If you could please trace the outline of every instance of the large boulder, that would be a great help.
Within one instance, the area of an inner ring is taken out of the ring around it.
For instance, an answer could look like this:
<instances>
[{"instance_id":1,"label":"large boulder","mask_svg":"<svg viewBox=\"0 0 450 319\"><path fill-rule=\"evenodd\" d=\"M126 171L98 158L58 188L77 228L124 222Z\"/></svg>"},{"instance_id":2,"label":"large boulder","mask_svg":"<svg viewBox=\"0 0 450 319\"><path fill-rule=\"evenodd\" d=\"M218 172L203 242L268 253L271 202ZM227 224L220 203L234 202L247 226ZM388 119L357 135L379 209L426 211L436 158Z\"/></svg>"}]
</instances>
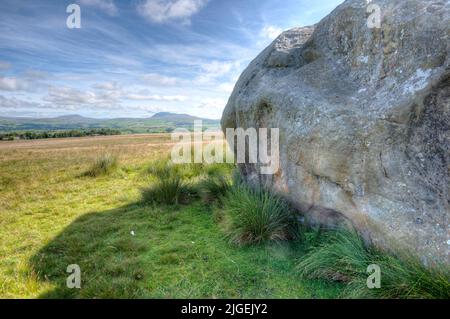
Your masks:
<instances>
[{"instance_id":1,"label":"large boulder","mask_svg":"<svg viewBox=\"0 0 450 319\"><path fill-rule=\"evenodd\" d=\"M280 128L280 170L274 175L260 175L258 165L245 164L240 167L248 182L262 184L284 195L299 208L309 222L329 226L345 223L354 227L369 241L376 245L388 248L398 244L413 248L425 263L449 262L450 238L450 50L450 5L448 1L417 0L379 0L371 2L380 6L382 15L381 28L368 28L367 0L347 0L314 27L296 28L283 33L253 61L241 76L227 104L222 120L222 128Z\"/></svg>"}]
</instances>

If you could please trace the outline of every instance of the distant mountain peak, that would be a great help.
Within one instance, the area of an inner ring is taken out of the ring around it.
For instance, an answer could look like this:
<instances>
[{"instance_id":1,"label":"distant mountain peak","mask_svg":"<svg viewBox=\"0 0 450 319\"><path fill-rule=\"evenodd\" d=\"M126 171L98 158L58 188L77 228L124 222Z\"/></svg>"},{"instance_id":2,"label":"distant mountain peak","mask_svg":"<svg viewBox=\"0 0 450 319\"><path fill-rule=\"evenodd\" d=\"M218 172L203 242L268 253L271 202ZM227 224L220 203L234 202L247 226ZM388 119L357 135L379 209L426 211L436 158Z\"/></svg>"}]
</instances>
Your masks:
<instances>
[{"instance_id":1,"label":"distant mountain peak","mask_svg":"<svg viewBox=\"0 0 450 319\"><path fill-rule=\"evenodd\" d=\"M160 112L155 114L150 118L153 119L172 119L174 118L179 119L184 118L182 119L190 120L201 119L201 118L186 114L173 113L169 112Z\"/></svg>"},{"instance_id":2,"label":"distant mountain peak","mask_svg":"<svg viewBox=\"0 0 450 319\"><path fill-rule=\"evenodd\" d=\"M177 113L165 112L157 112L159 113L156 113L152 116L154 117L163 116L175 114Z\"/></svg>"}]
</instances>

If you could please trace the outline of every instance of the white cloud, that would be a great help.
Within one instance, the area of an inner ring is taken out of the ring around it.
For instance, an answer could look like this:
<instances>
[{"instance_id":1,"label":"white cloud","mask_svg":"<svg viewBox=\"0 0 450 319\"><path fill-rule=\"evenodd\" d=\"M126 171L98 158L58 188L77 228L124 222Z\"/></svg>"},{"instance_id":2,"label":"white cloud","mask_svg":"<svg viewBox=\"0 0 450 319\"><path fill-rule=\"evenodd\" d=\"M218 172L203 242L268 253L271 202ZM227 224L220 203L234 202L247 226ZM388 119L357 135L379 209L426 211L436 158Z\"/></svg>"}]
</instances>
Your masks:
<instances>
[{"instance_id":1,"label":"white cloud","mask_svg":"<svg viewBox=\"0 0 450 319\"><path fill-rule=\"evenodd\" d=\"M151 74L146 74L142 76L142 80L146 82L148 84L154 86L176 86L180 82L178 78L173 77L169 77L161 75L154 73L149 73Z\"/></svg>"},{"instance_id":2,"label":"white cloud","mask_svg":"<svg viewBox=\"0 0 450 319\"><path fill-rule=\"evenodd\" d=\"M133 94L129 94L124 97L130 100L143 101L155 101L176 102L183 102L187 100L187 96L177 95L172 96L158 95L153 95Z\"/></svg>"},{"instance_id":3,"label":"white cloud","mask_svg":"<svg viewBox=\"0 0 450 319\"><path fill-rule=\"evenodd\" d=\"M226 102L224 99L220 98L206 98L202 100L200 106L199 104L198 108L203 109L216 109L222 110L225 108Z\"/></svg>"},{"instance_id":4,"label":"white cloud","mask_svg":"<svg viewBox=\"0 0 450 319\"><path fill-rule=\"evenodd\" d=\"M138 5L138 12L152 22L157 23L164 23L170 21L181 21L185 23L189 23L191 17L202 9L207 4L208 0L145 0Z\"/></svg>"},{"instance_id":5,"label":"white cloud","mask_svg":"<svg viewBox=\"0 0 450 319\"><path fill-rule=\"evenodd\" d=\"M113 110L136 107L130 104L131 103L138 101L145 101L171 102L176 103L188 101L188 96L174 94L170 95L164 94L150 94L147 90L135 91L129 90L132 88L123 88L116 82L103 82L92 85L91 89L87 89L68 87L53 86L48 88L48 94L42 99L53 108L59 107L63 109L67 108L71 109L96 106L94 107L107 110Z\"/></svg>"},{"instance_id":6,"label":"white cloud","mask_svg":"<svg viewBox=\"0 0 450 319\"><path fill-rule=\"evenodd\" d=\"M218 86L218 89L222 92L226 93L231 94L234 88L235 84L235 82L225 82L227 83L223 83Z\"/></svg>"},{"instance_id":7,"label":"white cloud","mask_svg":"<svg viewBox=\"0 0 450 319\"><path fill-rule=\"evenodd\" d=\"M281 28L274 26L270 25L266 25L261 31L261 36L273 40L279 36L283 31Z\"/></svg>"},{"instance_id":8,"label":"white cloud","mask_svg":"<svg viewBox=\"0 0 450 319\"><path fill-rule=\"evenodd\" d=\"M214 61L215 60L209 62L201 61L196 61L190 65L183 65L184 67L194 69L196 70L197 76L191 80L178 77L172 77L154 73L145 74L140 76L140 79L147 85L155 87L192 87L208 85L218 87L221 92L231 93L237 78L236 74L240 74L241 70L241 62L239 61L230 62ZM216 83L219 78L222 82L227 81L226 83Z\"/></svg>"},{"instance_id":9,"label":"white cloud","mask_svg":"<svg viewBox=\"0 0 450 319\"><path fill-rule=\"evenodd\" d=\"M117 83L118 82L102 82L104 83L100 83L96 84L93 86L95 89L109 91L119 91L120 89Z\"/></svg>"},{"instance_id":10,"label":"white cloud","mask_svg":"<svg viewBox=\"0 0 450 319\"><path fill-rule=\"evenodd\" d=\"M101 92L101 93L89 91L81 91L76 89L65 87L50 87L47 95L44 99L45 101L50 103L54 105L55 107L59 106L63 107L72 106L82 106L91 105L113 107L117 107L120 94L117 92L112 91L108 92Z\"/></svg>"},{"instance_id":11,"label":"white cloud","mask_svg":"<svg viewBox=\"0 0 450 319\"><path fill-rule=\"evenodd\" d=\"M30 69L17 76L11 77L4 77L0 76L0 91L26 91L31 92L46 86L46 82L51 76L46 72L45 72Z\"/></svg>"},{"instance_id":12,"label":"white cloud","mask_svg":"<svg viewBox=\"0 0 450 319\"><path fill-rule=\"evenodd\" d=\"M114 2L114 0L79 0L80 5L85 6L87 6L97 8L103 11L108 14L108 15L113 16L117 15L118 11L118 10Z\"/></svg>"},{"instance_id":13,"label":"white cloud","mask_svg":"<svg viewBox=\"0 0 450 319\"><path fill-rule=\"evenodd\" d=\"M15 98L16 97L11 97L11 98L0 95L0 108L8 108L12 109L27 108L37 108L42 107L42 105L38 103L30 101L27 101Z\"/></svg>"},{"instance_id":14,"label":"white cloud","mask_svg":"<svg viewBox=\"0 0 450 319\"><path fill-rule=\"evenodd\" d=\"M153 114L160 112L166 111L166 109L162 107L145 105L128 105L123 107L124 110L128 110L145 112L146 115Z\"/></svg>"},{"instance_id":15,"label":"white cloud","mask_svg":"<svg viewBox=\"0 0 450 319\"><path fill-rule=\"evenodd\" d=\"M219 76L227 73L232 69L233 65L232 63L225 62L213 61L213 62L205 64L201 66L204 71L210 73L215 74Z\"/></svg>"},{"instance_id":16,"label":"white cloud","mask_svg":"<svg viewBox=\"0 0 450 319\"><path fill-rule=\"evenodd\" d=\"M202 71L201 75L197 77L196 82L199 84L209 84L217 79L228 75L231 71L235 69L239 69L240 63L238 62L228 62L212 61L212 62L199 65Z\"/></svg>"},{"instance_id":17,"label":"white cloud","mask_svg":"<svg viewBox=\"0 0 450 319\"><path fill-rule=\"evenodd\" d=\"M28 86L26 82L16 78L8 77L0 77L0 90L7 91L13 91L26 90Z\"/></svg>"},{"instance_id":18,"label":"white cloud","mask_svg":"<svg viewBox=\"0 0 450 319\"><path fill-rule=\"evenodd\" d=\"M205 118L218 119L220 118L225 107L227 100L224 98L216 97L210 96L212 97L203 97L196 105L192 105L191 109L193 114L197 114L200 116Z\"/></svg>"}]
</instances>

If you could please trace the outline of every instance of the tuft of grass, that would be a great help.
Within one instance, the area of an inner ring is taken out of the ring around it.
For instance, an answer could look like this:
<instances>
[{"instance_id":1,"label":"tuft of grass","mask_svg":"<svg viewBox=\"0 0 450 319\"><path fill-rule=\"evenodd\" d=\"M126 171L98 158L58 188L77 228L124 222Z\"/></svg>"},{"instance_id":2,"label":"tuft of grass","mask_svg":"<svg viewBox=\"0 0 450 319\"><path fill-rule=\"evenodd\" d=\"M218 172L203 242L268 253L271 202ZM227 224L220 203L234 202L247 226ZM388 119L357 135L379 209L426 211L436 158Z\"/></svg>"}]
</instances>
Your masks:
<instances>
[{"instance_id":1,"label":"tuft of grass","mask_svg":"<svg viewBox=\"0 0 450 319\"><path fill-rule=\"evenodd\" d=\"M162 179L170 177L172 173L173 168L168 159L159 159L150 163L149 167L147 169L147 173L157 178Z\"/></svg>"},{"instance_id":2,"label":"tuft of grass","mask_svg":"<svg viewBox=\"0 0 450 319\"><path fill-rule=\"evenodd\" d=\"M440 266L429 268L425 267L413 254L405 252L393 253L383 252L373 247L366 246L362 238L356 232L344 230L328 233L324 241L312 249L299 263L297 268L303 278L314 279L325 279L329 281L338 281L346 283L347 287L344 292L344 296L348 298L390 298L407 299L430 298L450 299L450 270ZM381 289L368 289L367 284L367 266L377 264L381 270Z\"/></svg>"},{"instance_id":3,"label":"tuft of grass","mask_svg":"<svg viewBox=\"0 0 450 319\"><path fill-rule=\"evenodd\" d=\"M168 160L159 160L154 162L148 170L148 172L156 178L155 183L149 187L141 190L142 197L145 203L147 202L170 205L176 205L182 203L188 203L191 196L195 193L193 188L185 181L184 173L182 167L171 164Z\"/></svg>"},{"instance_id":4,"label":"tuft of grass","mask_svg":"<svg viewBox=\"0 0 450 319\"><path fill-rule=\"evenodd\" d=\"M177 165L176 168L183 177L183 178L188 179L194 179L204 174L205 169L205 165L200 163L191 163L189 164Z\"/></svg>"},{"instance_id":5,"label":"tuft of grass","mask_svg":"<svg viewBox=\"0 0 450 319\"><path fill-rule=\"evenodd\" d=\"M156 179L156 183L153 186L142 191L144 200L148 202L155 202L165 204L176 204L180 202L188 202L189 198L199 194L205 202L211 203L222 198L230 188L231 184L229 180L229 176L233 166L229 164L210 164L212 165L196 164L176 165L171 163L169 159L160 159L151 163L145 171Z\"/></svg>"},{"instance_id":6,"label":"tuft of grass","mask_svg":"<svg viewBox=\"0 0 450 319\"><path fill-rule=\"evenodd\" d=\"M231 172L232 184L235 186L242 185L244 184L244 180L241 174L240 169L236 167Z\"/></svg>"},{"instance_id":7,"label":"tuft of grass","mask_svg":"<svg viewBox=\"0 0 450 319\"><path fill-rule=\"evenodd\" d=\"M215 164L210 164L205 166L205 171L208 176L229 176L235 167L235 164L223 163L217 163Z\"/></svg>"},{"instance_id":8,"label":"tuft of grass","mask_svg":"<svg viewBox=\"0 0 450 319\"><path fill-rule=\"evenodd\" d=\"M201 181L198 187L200 195L202 199L205 203L211 203L217 201L221 202L226 194L230 191L231 187L231 183L230 179L226 176L222 175L213 175Z\"/></svg>"},{"instance_id":9,"label":"tuft of grass","mask_svg":"<svg viewBox=\"0 0 450 319\"><path fill-rule=\"evenodd\" d=\"M86 176L92 177L96 177L105 175L109 174L115 170L118 166L118 160L116 156L108 153L99 156L94 162L91 166L84 174Z\"/></svg>"},{"instance_id":10,"label":"tuft of grass","mask_svg":"<svg viewBox=\"0 0 450 319\"><path fill-rule=\"evenodd\" d=\"M144 202L171 205L184 204L189 202L190 197L194 195L193 189L186 183L185 183L181 177L176 175L172 175L167 178L159 179L151 186L147 188L142 189L141 192Z\"/></svg>"},{"instance_id":11,"label":"tuft of grass","mask_svg":"<svg viewBox=\"0 0 450 319\"><path fill-rule=\"evenodd\" d=\"M243 184L238 185L234 185L227 195L224 200L224 216L227 235L231 243L239 245L257 244L269 241L283 241L296 238L298 230L297 223L294 215L284 200L273 194L264 190L251 188Z\"/></svg>"},{"instance_id":12,"label":"tuft of grass","mask_svg":"<svg viewBox=\"0 0 450 319\"><path fill-rule=\"evenodd\" d=\"M174 164L167 158L165 159L160 159L153 161L147 169L147 173L151 175L156 178L161 179L169 178L175 174L186 180L192 179L202 175L205 169L203 164L195 164L195 163L180 165Z\"/></svg>"}]
</instances>

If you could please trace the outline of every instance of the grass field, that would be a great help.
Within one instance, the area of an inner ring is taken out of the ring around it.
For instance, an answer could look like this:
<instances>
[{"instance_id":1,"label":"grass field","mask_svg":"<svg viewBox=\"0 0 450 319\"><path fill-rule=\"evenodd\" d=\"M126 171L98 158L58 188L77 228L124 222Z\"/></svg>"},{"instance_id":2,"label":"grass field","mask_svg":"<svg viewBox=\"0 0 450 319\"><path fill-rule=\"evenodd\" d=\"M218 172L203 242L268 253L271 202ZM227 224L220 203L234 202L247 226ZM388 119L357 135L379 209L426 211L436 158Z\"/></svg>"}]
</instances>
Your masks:
<instances>
[{"instance_id":1,"label":"grass field","mask_svg":"<svg viewBox=\"0 0 450 319\"><path fill-rule=\"evenodd\" d=\"M155 181L146 173L151 162L166 155L171 146L170 135L136 135L7 142L0 143L0 298L247 298L337 298L344 288L342 284L300 277L295 268L297 262L305 253L301 243L296 242L238 247L229 244L215 218L220 207L203 203L199 198L188 205L169 206L143 203L141 199L141 188L151 185ZM118 157L118 168L110 174L93 178L84 174L98 157L107 153ZM66 267L71 264L79 264L82 274L82 289L68 289L66 285Z\"/></svg>"}]
</instances>

